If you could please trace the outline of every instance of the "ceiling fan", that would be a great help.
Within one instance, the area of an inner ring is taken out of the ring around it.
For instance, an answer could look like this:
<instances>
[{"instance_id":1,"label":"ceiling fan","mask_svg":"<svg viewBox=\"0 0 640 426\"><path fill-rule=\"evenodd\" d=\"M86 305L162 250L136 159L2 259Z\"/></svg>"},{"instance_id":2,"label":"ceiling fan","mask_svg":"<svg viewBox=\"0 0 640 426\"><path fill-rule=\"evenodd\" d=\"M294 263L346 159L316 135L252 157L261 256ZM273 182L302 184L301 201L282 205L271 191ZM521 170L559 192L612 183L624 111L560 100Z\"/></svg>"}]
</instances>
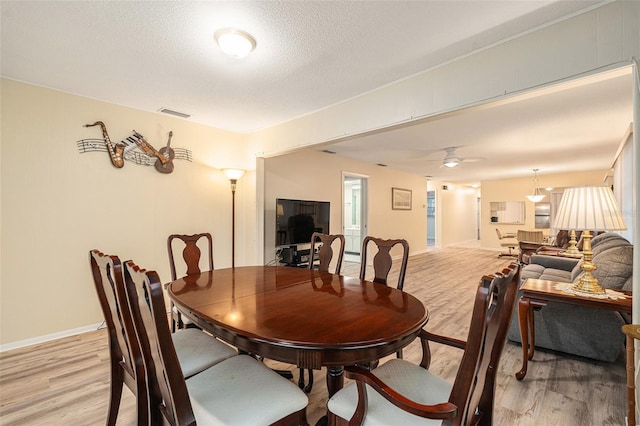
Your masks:
<instances>
[{"instance_id":1,"label":"ceiling fan","mask_svg":"<svg viewBox=\"0 0 640 426\"><path fill-rule=\"evenodd\" d=\"M461 162L475 162L485 160L485 158L479 157L467 157L465 158L458 156L456 150L461 147L457 147L448 147L443 149L446 153L446 155L442 162L442 166L446 167L451 168L458 166ZM438 160L426 160L429 161L440 161Z\"/></svg>"}]
</instances>

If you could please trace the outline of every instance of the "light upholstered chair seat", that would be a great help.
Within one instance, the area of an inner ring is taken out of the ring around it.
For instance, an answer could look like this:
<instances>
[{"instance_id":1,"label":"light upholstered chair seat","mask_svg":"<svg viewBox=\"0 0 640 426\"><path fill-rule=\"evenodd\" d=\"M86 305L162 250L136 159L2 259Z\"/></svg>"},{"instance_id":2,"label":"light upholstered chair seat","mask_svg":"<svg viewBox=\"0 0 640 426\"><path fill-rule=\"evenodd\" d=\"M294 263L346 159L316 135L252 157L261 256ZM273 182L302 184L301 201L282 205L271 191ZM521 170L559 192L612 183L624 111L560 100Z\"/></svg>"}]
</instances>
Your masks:
<instances>
[{"instance_id":1,"label":"light upholstered chair seat","mask_svg":"<svg viewBox=\"0 0 640 426\"><path fill-rule=\"evenodd\" d=\"M206 333L199 329L193 328L179 330L171 335L182 371L185 378L188 378L224 360L237 355L237 351Z\"/></svg>"},{"instance_id":2,"label":"light upholstered chair seat","mask_svg":"<svg viewBox=\"0 0 640 426\"><path fill-rule=\"evenodd\" d=\"M198 424L207 425L269 425L307 406L308 398L291 382L287 381L252 357L245 355L239 355L222 362L194 376L186 381L189 395L195 417Z\"/></svg>"},{"instance_id":3,"label":"light upholstered chair seat","mask_svg":"<svg viewBox=\"0 0 640 426\"><path fill-rule=\"evenodd\" d=\"M411 400L423 404L434 404L447 402L452 388L451 384L427 370L417 365L401 359L391 359L371 372L381 379L393 389ZM442 420L429 419L420 417L401 410L389 402L377 392L367 385L368 409L363 425L371 426L406 425L442 425ZM352 383L335 394L328 402L329 411L345 419L349 419L353 416L358 399L356 385Z\"/></svg>"}]
</instances>

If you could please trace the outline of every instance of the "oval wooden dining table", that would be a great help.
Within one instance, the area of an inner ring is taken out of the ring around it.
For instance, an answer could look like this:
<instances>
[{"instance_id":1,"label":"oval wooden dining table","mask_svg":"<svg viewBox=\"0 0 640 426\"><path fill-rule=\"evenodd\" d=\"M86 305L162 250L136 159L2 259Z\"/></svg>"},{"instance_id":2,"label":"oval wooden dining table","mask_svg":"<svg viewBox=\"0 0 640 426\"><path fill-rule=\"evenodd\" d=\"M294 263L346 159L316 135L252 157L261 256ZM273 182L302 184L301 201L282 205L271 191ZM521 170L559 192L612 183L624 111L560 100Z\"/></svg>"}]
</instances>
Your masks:
<instances>
[{"instance_id":1,"label":"oval wooden dining table","mask_svg":"<svg viewBox=\"0 0 640 426\"><path fill-rule=\"evenodd\" d=\"M306 368L319 369L327 366L327 385L330 397L343 386L343 366L359 364L367 364L400 350L414 340L428 320L428 311L418 299L407 293L385 285L315 270L281 266L246 266L205 272L185 276L168 284L168 295L178 308L199 326L242 351Z\"/></svg>"}]
</instances>

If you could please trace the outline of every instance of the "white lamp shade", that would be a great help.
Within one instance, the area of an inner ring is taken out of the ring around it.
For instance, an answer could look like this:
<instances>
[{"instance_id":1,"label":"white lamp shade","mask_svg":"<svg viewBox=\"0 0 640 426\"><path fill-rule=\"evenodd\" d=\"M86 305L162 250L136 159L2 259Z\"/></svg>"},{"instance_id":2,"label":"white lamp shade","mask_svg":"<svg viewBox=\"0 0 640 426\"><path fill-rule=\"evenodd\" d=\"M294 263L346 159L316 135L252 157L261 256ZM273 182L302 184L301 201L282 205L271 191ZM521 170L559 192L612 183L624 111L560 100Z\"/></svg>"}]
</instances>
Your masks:
<instances>
[{"instance_id":1,"label":"white lamp shade","mask_svg":"<svg viewBox=\"0 0 640 426\"><path fill-rule=\"evenodd\" d=\"M543 200L545 196L542 194L537 194L535 195L528 195L527 198L531 201L535 203L539 202Z\"/></svg>"},{"instance_id":2,"label":"white lamp shade","mask_svg":"<svg viewBox=\"0 0 640 426\"><path fill-rule=\"evenodd\" d=\"M557 229L576 230L610 231L627 229L619 209L618 204L611 189L605 186L581 187L567 188L564 192L557 212L554 221L553 227Z\"/></svg>"},{"instance_id":3,"label":"white lamp shade","mask_svg":"<svg viewBox=\"0 0 640 426\"><path fill-rule=\"evenodd\" d=\"M227 177L227 178L231 180L235 180L239 179L244 175L245 171L246 170L238 169L222 169L222 170Z\"/></svg>"}]
</instances>

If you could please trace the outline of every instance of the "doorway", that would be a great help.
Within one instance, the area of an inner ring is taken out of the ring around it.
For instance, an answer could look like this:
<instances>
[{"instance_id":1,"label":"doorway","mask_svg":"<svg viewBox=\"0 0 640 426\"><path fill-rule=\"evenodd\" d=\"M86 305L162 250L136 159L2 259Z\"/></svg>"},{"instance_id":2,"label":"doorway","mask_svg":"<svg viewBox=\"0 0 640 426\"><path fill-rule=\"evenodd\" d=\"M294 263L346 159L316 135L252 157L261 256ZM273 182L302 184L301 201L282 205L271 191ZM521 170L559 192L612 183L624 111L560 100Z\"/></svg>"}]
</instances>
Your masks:
<instances>
[{"instance_id":1,"label":"doorway","mask_svg":"<svg viewBox=\"0 0 640 426\"><path fill-rule=\"evenodd\" d=\"M344 260L350 262L360 262L362 239L367 235L368 227L367 200L367 188L368 178L365 176L343 173L343 234L345 238L345 255Z\"/></svg>"},{"instance_id":2,"label":"doorway","mask_svg":"<svg viewBox=\"0 0 640 426\"><path fill-rule=\"evenodd\" d=\"M436 200L435 191L427 191L427 247L434 247L436 242L436 235L435 231L436 227L436 216L435 218L436 210Z\"/></svg>"}]
</instances>

